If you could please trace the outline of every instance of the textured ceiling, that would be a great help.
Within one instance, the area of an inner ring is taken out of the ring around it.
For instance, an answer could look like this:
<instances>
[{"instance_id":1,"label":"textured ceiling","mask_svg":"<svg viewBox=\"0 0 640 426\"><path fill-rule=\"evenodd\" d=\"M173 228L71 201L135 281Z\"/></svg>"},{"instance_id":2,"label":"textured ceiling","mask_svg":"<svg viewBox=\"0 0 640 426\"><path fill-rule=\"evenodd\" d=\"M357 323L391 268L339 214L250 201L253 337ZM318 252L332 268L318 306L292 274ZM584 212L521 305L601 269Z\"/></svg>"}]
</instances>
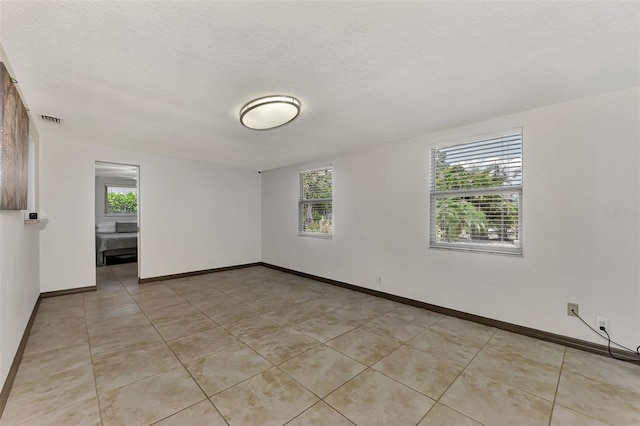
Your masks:
<instances>
[{"instance_id":1,"label":"textured ceiling","mask_svg":"<svg viewBox=\"0 0 640 426\"><path fill-rule=\"evenodd\" d=\"M542 106L640 85L640 2L226 2L6 1L0 2L0 39L33 117L43 114L64 118L61 126L34 120L42 136L258 169L267 169L328 156ZM302 101L302 113L292 124L268 131L251 131L240 126L237 112L250 99L271 94L294 95Z\"/></svg>"}]
</instances>

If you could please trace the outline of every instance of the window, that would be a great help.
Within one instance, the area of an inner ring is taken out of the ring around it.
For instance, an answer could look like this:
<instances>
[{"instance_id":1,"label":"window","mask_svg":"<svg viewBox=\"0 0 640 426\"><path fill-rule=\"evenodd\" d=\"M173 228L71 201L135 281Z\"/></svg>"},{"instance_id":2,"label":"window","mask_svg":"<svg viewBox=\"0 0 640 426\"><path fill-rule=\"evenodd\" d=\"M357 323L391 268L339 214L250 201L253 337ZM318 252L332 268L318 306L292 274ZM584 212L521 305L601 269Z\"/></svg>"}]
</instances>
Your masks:
<instances>
[{"instance_id":1,"label":"window","mask_svg":"<svg viewBox=\"0 0 640 426\"><path fill-rule=\"evenodd\" d=\"M133 186L119 186L107 184L105 187L105 215L137 215L137 188Z\"/></svg>"},{"instance_id":2,"label":"window","mask_svg":"<svg viewBox=\"0 0 640 426\"><path fill-rule=\"evenodd\" d=\"M457 249L509 254L522 254L522 130L506 132L502 136L433 149L431 153L431 176L430 199L431 216L430 235L430 246L437 248Z\"/></svg>"},{"instance_id":3,"label":"window","mask_svg":"<svg viewBox=\"0 0 640 426\"><path fill-rule=\"evenodd\" d=\"M323 168L299 173L300 194L298 210L299 226L299 232L304 235L332 236L332 166Z\"/></svg>"}]
</instances>

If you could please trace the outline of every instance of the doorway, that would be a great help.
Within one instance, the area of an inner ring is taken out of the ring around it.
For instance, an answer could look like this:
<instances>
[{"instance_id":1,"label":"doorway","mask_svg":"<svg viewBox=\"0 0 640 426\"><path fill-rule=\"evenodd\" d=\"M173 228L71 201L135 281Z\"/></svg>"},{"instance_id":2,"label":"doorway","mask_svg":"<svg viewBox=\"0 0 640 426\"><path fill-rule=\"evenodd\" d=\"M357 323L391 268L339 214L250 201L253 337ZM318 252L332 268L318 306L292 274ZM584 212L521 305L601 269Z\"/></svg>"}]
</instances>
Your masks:
<instances>
[{"instance_id":1,"label":"doorway","mask_svg":"<svg viewBox=\"0 0 640 426\"><path fill-rule=\"evenodd\" d=\"M140 251L139 216L139 166L133 165L95 161L95 213L96 245L95 250L96 268L117 264L137 263L137 275L141 274L139 258Z\"/></svg>"}]
</instances>

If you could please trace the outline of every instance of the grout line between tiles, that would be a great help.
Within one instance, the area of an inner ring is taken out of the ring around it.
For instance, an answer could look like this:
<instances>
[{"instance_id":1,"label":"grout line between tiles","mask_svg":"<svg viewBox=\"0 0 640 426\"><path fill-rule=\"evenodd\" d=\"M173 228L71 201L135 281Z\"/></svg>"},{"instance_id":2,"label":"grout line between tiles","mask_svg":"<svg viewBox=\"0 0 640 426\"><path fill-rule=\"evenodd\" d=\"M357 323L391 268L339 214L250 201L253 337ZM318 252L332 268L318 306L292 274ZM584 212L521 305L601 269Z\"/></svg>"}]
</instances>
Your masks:
<instances>
[{"instance_id":1,"label":"grout line between tiles","mask_svg":"<svg viewBox=\"0 0 640 426\"><path fill-rule=\"evenodd\" d=\"M168 342L157 329L155 324L148 318L146 312L138 305L143 314L151 324L163 340L164 343L173 354L184 369L202 392L205 397L205 400L208 400L226 423L228 423L216 405L211 399L216 395L230 388L253 378L261 374L266 370L264 370L226 388L221 390L210 396L205 391L182 360L178 356L168 343ZM244 345L271 364L271 366L267 370L276 367L272 362L265 358L244 342L228 331L228 330L206 314L199 308L191 303L189 300L185 299L178 293L174 290L170 288L170 290L182 298L199 312L208 318L223 330L236 338L240 343ZM211 353L197 359L202 359L222 351ZM255 310L242 302L238 301L241 304ZM183 410L173 413L169 416L167 418L172 416ZM199 333L194 333L187 336L182 336L177 339L195 334ZM189 363L196 361L196 359L190 361ZM136 299L134 303L138 304ZM199 401L195 404L202 402L203 401ZM279 321L273 320L281 324ZM222 292L220 293L229 296ZM260 315L264 315L261 312Z\"/></svg>"},{"instance_id":2,"label":"grout line between tiles","mask_svg":"<svg viewBox=\"0 0 640 426\"><path fill-rule=\"evenodd\" d=\"M442 393L436 400L436 404L439 403L453 410L466 417L470 418L475 421L482 424L482 422L456 410L453 408L445 404L440 402L442 398L448 391L451 387L460 377L467 369L473 361L487 345L495 335L496 330L494 327L492 335L489 338L469 361L456 377ZM439 322L439 320L435 323Z\"/></svg>"},{"instance_id":3,"label":"grout line between tiles","mask_svg":"<svg viewBox=\"0 0 640 426\"><path fill-rule=\"evenodd\" d=\"M300 417L310 410L314 407L321 403L325 404L329 407L336 412L350 423L355 426L358 426L349 419L343 414L327 403L321 399L288 421L282 426L284 426L288 425L296 419Z\"/></svg>"},{"instance_id":4,"label":"grout line between tiles","mask_svg":"<svg viewBox=\"0 0 640 426\"><path fill-rule=\"evenodd\" d=\"M463 375L465 371L471 371L469 367L477 357L489 344L496 334L495 328L490 337L477 351L464 366L457 365L461 370L441 394L437 399L435 399L389 376L384 373L373 368L373 365L391 355L404 347L411 348L410 342L425 331L422 331L404 342L394 342L400 344L384 356L369 365L367 365L340 351L327 345L327 343L353 331L359 329L370 333L372 332L361 328L370 322L390 313L386 311L378 313L378 316L370 319L366 322L357 326L347 321L330 316L332 311L326 312L319 312L313 317L309 318L290 324L276 319L267 315L267 312L276 311L281 308L270 309L264 312L264 308L257 309L241 301L238 297L242 298L242 290L234 290L235 297L230 294L220 290L212 285L210 288L214 289L222 295L229 297L234 300L238 301L238 306L244 306L259 312L258 316L263 314L284 327L293 328L295 325L321 315L326 315L354 327L353 329L347 331L324 342L319 342L306 334L297 330L296 331L315 340L318 344L286 359L281 361L276 364L267 359L261 355L252 347L247 343L239 339L237 340L250 349L259 356L266 359L271 366L264 370L254 375L217 392L210 397L204 391L198 382L187 368L185 363L179 358L168 343L169 341L159 332L154 323L149 318L146 311L139 305L137 300L133 296L130 290L138 287L138 285L129 287L125 285L119 275L114 272L112 273L127 293L132 299L141 312L159 335L162 340L179 363L187 372L192 379L200 389L205 397L213 406L227 424L229 424L212 400L213 397L230 388L250 380L272 368L276 368L286 376L298 383L321 401L328 404L330 407L350 422L350 420L334 407L326 402L325 399L336 392L355 379L369 370L376 372L411 390L432 400L435 400L434 404L420 420L421 422L438 403L444 405L440 401L444 395L448 392L455 382ZM305 353L322 347L331 349L344 356L357 362L365 367L362 371L349 379L323 397L318 396L301 383L280 368L282 364ZM83 296L82 300L85 316L84 320L89 344L90 357L92 365L93 376L96 393L97 401L101 422L104 426L104 421L102 417L102 408L100 405L100 400L97 387L96 374L94 366L93 354L90 352L92 347L87 319L87 306ZM179 303L187 303L194 308L198 312L204 315L211 320L213 324L228 333L237 338L233 333L229 333L228 326L245 319L242 319L223 326L217 322L213 318L206 314L199 308L183 297L179 290L174 290L174 288L167 286L172 292L185 301ZM563 359L558 376L548 424L550 425L556 405L556 401L558 394L560 381L565 363L568 348L564 347ZM421 327L425 330L429 330L433 331L432 327L439 323L444 317L440 318L428 326L425 327L418 323L405 320L401 318L396 318L409 324L417 325ZM258 278L252 278L248 291L258 288L259 283L266 280ZM280 282L278 279L269 277L266 281L271 281L282 285L289 289L290 283L287 281ZM318 404L318 401L291 419L287 421L288 424ZM192 407L203 401L199 401L189 406L178 411L166 417L165 419ZM527 391L523 390L516 386L508 385L513 388L537 398L542 398ZM163 371L117 388L117 389L163 373L168 370ZM445 405L448 408L470 419L470 417L452 408ZM429 354L431 356L447 363L448 361L437 356ZM324 298L330 295L318 292L320 298ZM315 291L315 287L309 287L305 286L305 290ZM214 352L198 358L199 359L210 356L217 352ZM209 287L207 281L202 281L203 286ZM312 299L305 299L294 304L302 303ZM186 337L198 333L193 333L178 338ZM123 274L126 280L129 274ZM114 318L106 318L107 322ZM242 285L242 280L240 280L238 285ZM226 288L231 288L230 285L228 287L225 283ZM250 299L243 298L245 301ZM386 339L385 336L379 336ZM153 344L159 344L159 341ZM413 348L421 352L419 349ZM161 418L159 421L165 420ZM270 290L265 288L265 291ZM281 307L286 309L286 306ZM196 360L191 360L190 363ZM379 334L373 333L377 336ZM170 339L172 341L177 339ZM167 308L163 306L161 308Z\"/></svg>"},{"instance_id":5,"label":"grout line between tiles","mask_svg":"<svg viewBox=\"0 0 640 426\"><path fill-rule=\"evenodd\" d=\"M557 395L559 387L559 385L562 373L562 369L564 368L564 364L566 355L566 351L567 349L565 346L563 352L563 357L560 369L558 374L558 378L556 383L556 387L552 404L551 411L548 424L550 426L555 408Z\"/></svg>"},{"instance_id":6,"label":"grout line between tiles","mask_svg":"<svg viewBox=\"0 0 640 426\"><path fill-rule=\"evenodd\" d=\"M86 307L84 297L82 298L84 313L84 321L87 334L87 341L89 348L89 353L91 364L91 368L93 379L94 388L96 393L96 398L101 425L105 426L102 414L102 409L100 403L100 396L98 392L97 385L96 375L94 365L93 355L91 349L91 341L89 333L87 320L86 317Z\"/></svg>"}]
</instances>

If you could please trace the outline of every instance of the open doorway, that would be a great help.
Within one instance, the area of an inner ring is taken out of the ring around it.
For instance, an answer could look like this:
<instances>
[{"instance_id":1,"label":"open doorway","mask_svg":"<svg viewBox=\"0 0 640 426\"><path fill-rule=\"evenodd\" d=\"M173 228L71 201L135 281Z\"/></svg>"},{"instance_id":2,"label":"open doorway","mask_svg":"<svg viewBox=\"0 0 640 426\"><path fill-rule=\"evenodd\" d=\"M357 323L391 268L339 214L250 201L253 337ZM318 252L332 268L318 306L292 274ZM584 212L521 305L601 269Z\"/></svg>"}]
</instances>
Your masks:
<instances>
[{"instance_id":1,"label":"open doorway","mask_svg":"<svg viewBox=\"0 0 640 426\"><path fill-rule=\"evenodd\" d=\"M138 182L139 166L135 165L120 164L96 161L95 166L95 211L96 245L95 254L96 268L118 264L136 264L131 266L136 268L139 277L139 186Z\"/></svg>"}]
</instances>

